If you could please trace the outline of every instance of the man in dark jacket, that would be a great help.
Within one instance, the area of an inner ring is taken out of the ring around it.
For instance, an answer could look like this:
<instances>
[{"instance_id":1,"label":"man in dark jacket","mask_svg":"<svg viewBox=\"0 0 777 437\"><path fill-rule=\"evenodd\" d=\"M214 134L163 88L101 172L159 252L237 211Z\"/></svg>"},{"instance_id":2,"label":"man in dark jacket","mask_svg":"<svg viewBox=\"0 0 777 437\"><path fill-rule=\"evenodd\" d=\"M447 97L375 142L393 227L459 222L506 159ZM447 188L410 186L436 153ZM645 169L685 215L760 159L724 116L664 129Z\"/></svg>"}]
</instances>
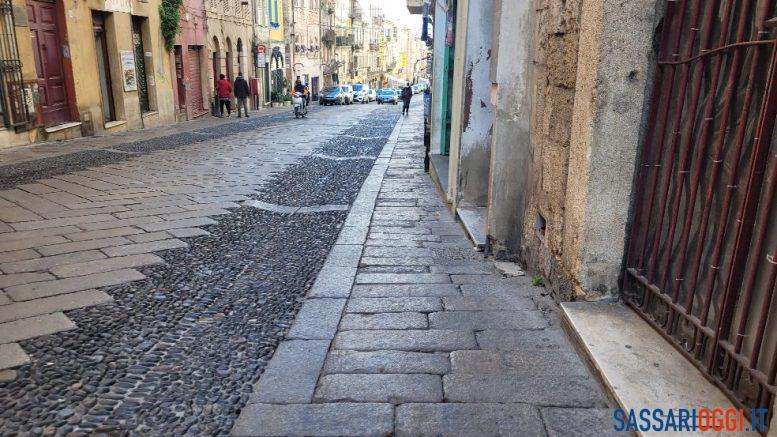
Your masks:
<instances>
[{"instance_id":1,"label":"man in dark jacket","mask_svg":"<svg viewBox=\"0 0 777 437\"><path fill-rule=\"evenodd\" d=\"M409 82L408 82L401 92L401 97L403 101L403 107L402 111L403 115L409 115L409 108L411 100L413 95L413 91L411 86Z\"/></svg>"},{"instance_id":2,"label":"man in dark jacket","mask_svg":"<svg viewBox=\"0 0 777 437\"><path fill-rule=\"evenodd\" d=\"M235 80L234 85L234 94L237 100L237 108L238 118L242 117L241 116L241 107L245 113L245 117L249 117L248 112L247 100L250 95L250 90L249 86L247 82L243 77L242 72L239 72Z\"/></svg>"}]
</instances>

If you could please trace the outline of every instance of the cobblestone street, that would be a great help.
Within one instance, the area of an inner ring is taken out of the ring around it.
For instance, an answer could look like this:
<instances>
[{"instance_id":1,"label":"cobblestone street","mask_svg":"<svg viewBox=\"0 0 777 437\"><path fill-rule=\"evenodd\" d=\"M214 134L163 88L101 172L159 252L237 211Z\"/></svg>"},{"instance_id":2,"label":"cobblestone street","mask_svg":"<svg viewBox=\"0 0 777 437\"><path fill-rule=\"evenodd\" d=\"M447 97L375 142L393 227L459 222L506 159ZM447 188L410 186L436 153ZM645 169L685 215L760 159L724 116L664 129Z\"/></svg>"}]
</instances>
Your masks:
<instances>
[{"instance_id":1,"label":"cobblestone street","mask_svg":"<svg viewBox=\"0 0 777 437\"><path fill-rule=\"evenodd\" d=\"M329 109L313 108L307 120L295 120L284 113L197 126L75 152L22 160L0 167L4 187L0 194L0 391L0 434L5 435L123 434L158 435L560 435L605 435L611 431L607 398L560 328L555 303L527 277L506 277L471 244L438 195L423 167L422 106L417 101L408 117L400 117L398 107L356 105Z\"/></svg>"}]
</instances>

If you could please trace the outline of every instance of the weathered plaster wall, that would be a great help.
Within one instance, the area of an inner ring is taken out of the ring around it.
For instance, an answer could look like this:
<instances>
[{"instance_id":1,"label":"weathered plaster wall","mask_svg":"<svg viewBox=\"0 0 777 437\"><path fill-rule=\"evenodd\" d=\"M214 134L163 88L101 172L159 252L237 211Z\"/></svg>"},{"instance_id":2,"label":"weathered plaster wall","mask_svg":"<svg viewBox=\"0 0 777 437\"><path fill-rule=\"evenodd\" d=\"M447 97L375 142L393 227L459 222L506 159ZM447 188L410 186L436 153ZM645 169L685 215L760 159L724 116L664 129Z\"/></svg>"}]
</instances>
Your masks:
<instances>
[{"instance_id":1,"label":"weathered plaster wall","mask_svg":"<svg viewBox=\"0 0 777 437\"><path fill-rule=\"evenodd\" d=\"M527 170L531 151L530 124L532 107L533 83L534 5L532 1L513 2L506 0L497 0L494 13L493 46L497 51L492 51L492 85L491 100L494 106L494 117L490 161L489 196L488 202L487 233L491 250L498 256L519 253L522 237L522 225L526 203Z\"/></svg>"},{"instance_id":2,"label":"weathered plaster wall","mask_svg":"<svg viewBox=\"0 0 777 437\"><path fill-rule=\"evenodd\" d=\"M488 198L489 164L490 157L491 135L493 123L493 106L491 101L490 65L492 34L494 15L494 0L467 1L467 27L464 58L461 65L457 64L457 69L461 70L461 82L453 84L461 91L460 108L454 107L455 114L459 114L460 123L458 127L459 135L458 175L457 179L458 191L457 202L486 207Z\"/></svg>"},{"instance_id":3,"label":"weathered plaster wall","mask_svg":"<svg viewBox=\"0 0 777 437\"><path fill-rule=\"evenodd\" d=\"M160 29L158 9L160 0L145 2L134 0L128 5L130 10L109 12L106 18L108 56L110 65L116 118L128 122L119 129L133 129L171 123L174 119L174 101L170 70L169 56L164 47ZM89 0L84 2L68 3L65 10L69 49L73 65L77 107L81 120L89 118L93 119L94 131L99 133L105 130L102 112L102 100L96 78L98 69L97 64L95 42L93 36L92 10L100 10L105 7L105 2L100 0ZM138 91L125 91L123 87L120 51L133 51L132 38L132 23L131 19L133 15L147 18L147 25L143 35L145 53L151 55L145 57L148 89L153 114L141 117Z\"/></svg>"},{"instance_id":4,"label":"weathered plaster wall","mask_svg":"<svg viewBox=\"0 0 777 437\"><path fill-rule=\"evenodd\" d=\"M462 111L464 90L463 83L465 58L467 50L467 42L470 30L468 26L469 0L457 0L455 43L452 62L453 66L452 82L450 99L451 117L448 176L449 186L443 188L455 209L459 196L459 166L462 124Z\"/></svg>"}]
</instances>

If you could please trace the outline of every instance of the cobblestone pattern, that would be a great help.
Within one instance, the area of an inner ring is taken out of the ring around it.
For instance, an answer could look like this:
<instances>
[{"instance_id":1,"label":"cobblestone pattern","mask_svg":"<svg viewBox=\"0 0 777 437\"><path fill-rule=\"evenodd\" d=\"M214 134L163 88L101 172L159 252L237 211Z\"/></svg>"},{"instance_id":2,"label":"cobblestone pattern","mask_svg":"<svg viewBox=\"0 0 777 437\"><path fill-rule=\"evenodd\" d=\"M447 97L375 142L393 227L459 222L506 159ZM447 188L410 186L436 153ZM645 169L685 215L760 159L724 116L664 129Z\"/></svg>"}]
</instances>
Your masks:
<instances>
[{"instance_id":1,"label":"cobblestone pattern","mask_svg":"<svg viewBox=\"0 0 777 437\"><path fill-rule=\"evenodd\" d=\"M164 435L226 434L247 399L252 385L289 327L346 217L343 211L317 211L307 214L285 214L238 206L243 200L268 199L287 205L351 204L371 166L304 156L338 150L343 155L361 155L373 145L339 145L337 138L341 133L352 135L361 129L352 123L362 115L361 124L377 119L372 129L386 140L397 114L360 108L349 112L313 113L304 128L289 134L302 123L293 122L235 133L218 139L154 152L113 164L86 169L0 191L0 198L21 220L2 218L0 238L0 285L0 333L25 320L36 320L0 344L18 340L33 362L18 368L15 380L0 383L0 435L28 432L34 435L101 432ZM22 364L16 347L13 366ZM317 169L306 174L306 165Z\"/></svg>"},{"instance_id":2,"label":"cobblestone pattern","mask_svg":"<svg viewBox=\"0 0 777 437\"><path fill-rule=\"evenodd\" d=\"M309 376L310 368L305 368L306 397L283 397L286 381L275 379L265 382L263 377L233 429L233 435L455 435L505 435L526 436L565 435L612 435L607 415L608 404L601 389L560 329L554 304L525 277L506 278L473 247L441 200L423 168L420 107L414 107L393 133L386 150L376 162L373 172L381 166L386 174L370 175L359 195L370 205L360 204L358 196L341 234L302 308L322 300L343 302L320 311L319 318L340 318L336 331L300 317L294 322L300 334L292 342L332 340L315 384ZM351 414L355 405L370 405L370 425L354 431L357 420ZM293 361L319 363L299 348ZM284 375L287 381L303 381L292 368ZM359 223L367 232L348 231L348 222Z\"/></svg>"}]
</instances>

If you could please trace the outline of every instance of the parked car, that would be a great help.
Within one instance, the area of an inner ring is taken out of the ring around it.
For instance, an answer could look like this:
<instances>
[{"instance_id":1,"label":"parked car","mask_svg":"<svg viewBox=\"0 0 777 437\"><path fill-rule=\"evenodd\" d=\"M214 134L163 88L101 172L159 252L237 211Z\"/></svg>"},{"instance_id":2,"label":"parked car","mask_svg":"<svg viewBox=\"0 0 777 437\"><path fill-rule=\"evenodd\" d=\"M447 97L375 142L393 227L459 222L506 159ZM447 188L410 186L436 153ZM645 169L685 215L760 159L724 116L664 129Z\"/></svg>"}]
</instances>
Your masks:
<instances>
[{"instance_id":1,"label":"parked car","mask_svg":"<svg viewBox=\"0 0 777 437\"><path fill-rule=\"evenodd\" d=\"M370 90L368 85L358 83L352 85L354 93L354 101L362 103L369 103L368 92Z\"/></svg>"},{"instance_id":2,"label":"parked car","mask_svg":"<svg viewBox=\"0 0 777 437\"><path fill-rule=\"evenodd\" d=\"M344 104L352 104L354 101L354 91L351 85L341 85L340 88L344 95Z\"/></svg>"},{"instance_id":3,"label":"parked car","mask_svg":"<svg viewBox=\"0 0 777 437\"><path fill-rule=\"evenodd\" d=\"M380 104L388 103L397 104L398 100L398 94L392 89L381 89L377 91L377 102Z\"/></svg>"},{"instance_id":4,"label":"parked car","mask_svg":"<svg viewBox=\"0 0 777 437\"><path fill-rule=\"evenodd\" d=\"M376 90L372 89L369 89L367 92L367 101L369 102L376 101L377 99L377 94Z\"/></svg>"},{"instance_id":5,"label":"parked car","mask_svg":"<svg viewBox=\"0 0 777 437\"><path fill-rule=\"evenodd\" d=\"M340 86L334 86L323 89L321 93L319 99L319 105L330 105L335 104L339 105L345 103L345 94L342 90Z\"/></svg>"}]
</instances>

